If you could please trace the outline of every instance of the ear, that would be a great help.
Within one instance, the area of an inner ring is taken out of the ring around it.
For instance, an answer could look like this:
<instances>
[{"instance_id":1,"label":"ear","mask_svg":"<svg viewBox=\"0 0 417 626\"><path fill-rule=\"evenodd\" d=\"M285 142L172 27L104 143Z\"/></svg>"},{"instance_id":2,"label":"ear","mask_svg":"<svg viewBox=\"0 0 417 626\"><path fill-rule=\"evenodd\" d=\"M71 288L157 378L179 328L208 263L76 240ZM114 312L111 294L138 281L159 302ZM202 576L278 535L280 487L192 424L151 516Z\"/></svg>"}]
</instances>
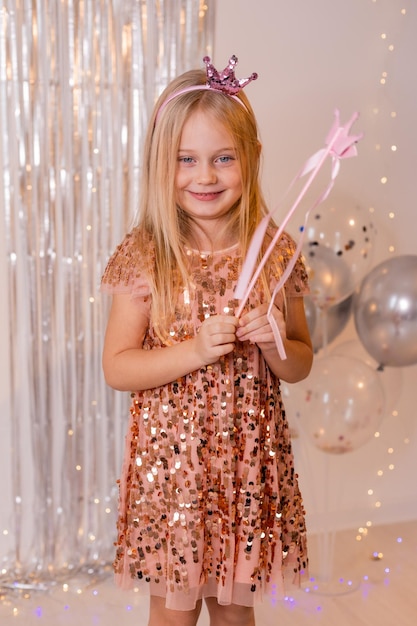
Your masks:
<instances>
[{"instance_id":1,"label":"ear","mask_svg":"<svg viewBox=\"0 0 417 626\"><path fill-rule=\"evenodd\" d=\"M262 145L260 141L258 139L258 158L261 154L262 150Z\"/></svg>"}]
</instances>

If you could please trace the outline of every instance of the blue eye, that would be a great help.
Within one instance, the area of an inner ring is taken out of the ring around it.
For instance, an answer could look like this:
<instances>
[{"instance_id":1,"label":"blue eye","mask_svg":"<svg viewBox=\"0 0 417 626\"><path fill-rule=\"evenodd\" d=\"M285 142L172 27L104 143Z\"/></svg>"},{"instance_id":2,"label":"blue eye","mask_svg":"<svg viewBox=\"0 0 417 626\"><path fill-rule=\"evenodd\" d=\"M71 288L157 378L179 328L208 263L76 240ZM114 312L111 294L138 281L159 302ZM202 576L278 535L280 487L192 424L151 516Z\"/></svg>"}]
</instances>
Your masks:
<instances>
[{"instance_id":1,"label":"blue eye","mask_svg":"<svg viewBox=\"0 0 417 626\"><path fill-rule=\"evenodd\" d=\"M222 163L227 163L232 160L233 160L233 157L229 156L220 156L218 160Z\"/></svg>"},{"instance_id":2,"label":"blue eye","mask_svg":"<svg viewBox=\"0 0 417 626\"><path fill-rule=\"evenodd\" d=\"M190 164L193 163L193 159L194 158L185 156L183 157L179 157L179 161L186 164Z\"/></svg>"}]
</instances>

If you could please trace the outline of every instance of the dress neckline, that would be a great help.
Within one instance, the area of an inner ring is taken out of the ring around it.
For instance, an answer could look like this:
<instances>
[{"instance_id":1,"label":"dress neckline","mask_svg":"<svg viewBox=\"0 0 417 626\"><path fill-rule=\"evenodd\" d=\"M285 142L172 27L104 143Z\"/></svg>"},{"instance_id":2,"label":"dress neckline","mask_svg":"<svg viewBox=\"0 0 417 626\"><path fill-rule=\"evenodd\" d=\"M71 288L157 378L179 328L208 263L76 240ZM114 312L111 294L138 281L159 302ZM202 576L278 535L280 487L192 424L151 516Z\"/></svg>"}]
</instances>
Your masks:
<instances>
[{"instance_id":1,"label":"dress neckline","mask_svg":"<svg viewBox=\"0 0 417 626\"><path fill-rule=\"evenodd\" d=\"M194 254L198 255L202 257L206 257L219 255L227 253L237 248L239 244L237 243L222 249L207 251L209 250L198 250L185 245L185 249L188 254Z\"/></svg>"}]
</instances>

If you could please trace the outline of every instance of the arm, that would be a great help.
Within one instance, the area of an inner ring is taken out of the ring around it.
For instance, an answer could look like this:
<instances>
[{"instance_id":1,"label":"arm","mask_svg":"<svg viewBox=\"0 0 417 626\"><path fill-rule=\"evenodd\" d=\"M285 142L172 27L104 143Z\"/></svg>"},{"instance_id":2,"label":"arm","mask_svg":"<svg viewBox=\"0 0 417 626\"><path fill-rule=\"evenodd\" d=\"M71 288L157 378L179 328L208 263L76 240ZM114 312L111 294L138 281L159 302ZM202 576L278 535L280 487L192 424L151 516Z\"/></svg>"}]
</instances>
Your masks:
<instances>
[{"instance_id":1,"label":"arm","mask_svg":"<svg viewBox=\"0 0 417 626\"><path fill-rule=\"evenodd\" d=\"M284 361L279 357L272 330L267 318L268 304L263 304L242 316L239 322L239 327L236 334L237 338L243 341L247 340L257 344L270 368L276 376L290 383L294 383L303 379L309 374L312 365L313 353L302 297L288 297L286 303L286 319L276 305L273 309L273 314L280 330L287 357Z\"/></svg>"},{"instance_id":2,"label":"arm","mask_svg":"<svg viewBox=\"0 0 417 626\"><path fill-rule=\"evenodd\" d=\"M102 362L105 378L108 385L120 391L137 391L154 388L171 382L206 365L216 362L221 356L232 351L234 347L237 319L231 316L213 316L204 321L199 331L193 338L167 347L148 350L143 349L143 343L149 322L148 318L138 307L129 295L114 295L105 336Z\"/></svg>"}]
</instances>

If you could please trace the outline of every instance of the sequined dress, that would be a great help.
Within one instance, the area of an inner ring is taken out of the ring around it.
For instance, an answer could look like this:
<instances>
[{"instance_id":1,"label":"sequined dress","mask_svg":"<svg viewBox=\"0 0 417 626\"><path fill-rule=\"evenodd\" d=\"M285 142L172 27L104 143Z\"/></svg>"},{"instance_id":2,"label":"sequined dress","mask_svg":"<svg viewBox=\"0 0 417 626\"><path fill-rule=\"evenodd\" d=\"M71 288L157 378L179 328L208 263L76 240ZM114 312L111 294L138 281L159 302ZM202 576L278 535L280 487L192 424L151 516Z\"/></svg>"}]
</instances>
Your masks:
<instances>
[{"instance_id":1,"label":"sequined dress","mask_svg":"<svg viewBox=\"0 0 417 626\"><path fill-rule=\"evenodd\" d=\"M215 596L220 604L234 603L251 606L266 593L279 594L283 592L283 581L288 575L296 583L307 566L306 531L303 506L294 467L289 430L280 394L279 381L270 370L256 345L237 341L235 351L214 364L193 372L165 386L133 393L120 488L117 549L114 564L117 584L125 588L148 582L152 594L165 597L168 609L191 610L200 597ZM210 254L187 250L194 283L193 293L185 293L178 304L176 318L170 330L171 341L183 341L196 332L207 315L233 313L237 304L233 292L243 262L236 247ZM122 242L109 261L102 280L101 291L111 293L130 293L140 311L149 315L150 295L145 269L152 258L151 250L137 250L134 230ZM284 233L268 265L268 277L273 287L294 251L294 241ZM285 286L285 297L299 297L308 292L307 277L303 263L299 259ZM144 349L164 349L150 325L144 343ZM264 298L261 288L254 288L248 307L256 307Z\"/></svg>"}]
</instances>

